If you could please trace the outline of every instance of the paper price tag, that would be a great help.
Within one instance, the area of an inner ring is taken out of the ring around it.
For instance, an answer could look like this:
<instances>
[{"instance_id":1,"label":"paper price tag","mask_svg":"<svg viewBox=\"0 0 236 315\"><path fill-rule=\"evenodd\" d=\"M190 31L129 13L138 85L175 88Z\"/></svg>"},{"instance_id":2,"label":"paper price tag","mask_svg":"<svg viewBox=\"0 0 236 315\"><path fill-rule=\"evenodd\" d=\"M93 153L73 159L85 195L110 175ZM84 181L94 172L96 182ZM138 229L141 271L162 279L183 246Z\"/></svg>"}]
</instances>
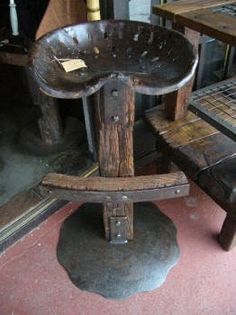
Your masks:
<instances>
[{"instance_id":1,"label":"paper price tag","mask_svg":"<svg viewBox=\"0 0 236 315\"><path fill-rule=\"evenodd\" d=\"M85 60L79 59L72 59L70 60L65 61L59 63L61 64L61 65L65 71L65 72L69 72L83 68L87 68L87 66L84 61Z\"/></svg>"}]
</instances>

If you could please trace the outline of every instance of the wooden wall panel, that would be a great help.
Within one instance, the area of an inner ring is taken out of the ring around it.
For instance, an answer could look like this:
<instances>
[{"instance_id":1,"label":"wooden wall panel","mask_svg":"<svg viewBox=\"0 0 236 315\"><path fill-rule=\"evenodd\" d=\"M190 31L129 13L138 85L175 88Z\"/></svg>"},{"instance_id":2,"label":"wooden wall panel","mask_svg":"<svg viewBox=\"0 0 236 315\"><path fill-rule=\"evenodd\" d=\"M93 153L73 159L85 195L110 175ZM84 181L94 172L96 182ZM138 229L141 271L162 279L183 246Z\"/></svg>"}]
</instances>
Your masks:
<instances>
[{"instance_id":1,"label":"wooden wall panel","mask_svg":"<svg viewBox=\"0 0 236 315\"><path fill-rule=\"evenodd\" d=\"M87 20L86 5L84 0L51 0L48 5L47 9L41 22L36 34L36 40L42 36L46 33L55 29L66 25L78 23L83 22Z\"/></svg>"}]
</instances>

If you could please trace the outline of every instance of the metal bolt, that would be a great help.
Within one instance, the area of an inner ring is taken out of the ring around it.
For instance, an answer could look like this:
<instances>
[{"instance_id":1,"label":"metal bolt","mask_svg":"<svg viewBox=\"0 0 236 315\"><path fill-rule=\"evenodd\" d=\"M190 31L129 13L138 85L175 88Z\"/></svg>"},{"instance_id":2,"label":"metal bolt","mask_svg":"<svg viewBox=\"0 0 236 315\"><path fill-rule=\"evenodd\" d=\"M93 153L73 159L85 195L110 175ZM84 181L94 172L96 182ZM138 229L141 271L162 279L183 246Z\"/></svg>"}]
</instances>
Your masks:
<instances>
[{"instance_id":1,"label":"metal bolt","mask_svg":"<svg viewBox=\"0 0 236 315\"><path fill-rule=\"evenodd\" d=\"M179 188L178 190L175 191L175 194L179 194L180 192Z\"/></svg>"},{"instance_id":2,"label":"metal bolt","mask_svg":"<svg viewBox=\"0 0 236 315\"><path fill-rule=\"evenodd\" d=\"M106 196L105 199L107 200L111 200L111 197L110 196Z\"/></svg>"},{"instance_id":3,"label":"metal bolt","mask_svg":"<svg viewBox=\"0 0 236 315\"><path fill-rule=\"evenodd\" d=\"M128 197L124 195L124 197L123 195L121 199L125 201L126 200L128 200Z\"/></svg>"},{"instance_id":4,"label":"metal bolt","mask_svg":"<svg viewBox=\"0 0 236 315\"><path fill-rule=\"evenodd\" d=\"M118 97L118 90L112 90L111 93L112 96L114 97Z\"/></svg>"},{"instance_id":5,"label":"metal bolt","mask_svg":"<svg viewBox=\"0 0 236 315\"><path fill-rule=\"evenodd\" d=\"M116 221L115 225L116 223L116 226L120 226L121 225L121 221Z\"/></svg>"},{"instance_id":6,"label":"metal bolt","mask_svg":"<svg viewBox=\"0 0 236 315\"><path fill-rule=\"evenodd\" d=\"M119 116L117 115L113 116L112 117L112 121L114 122L118 122L119 120Z\"/></svg>"},{"instance_id":7,"label":"metal bolt","mask_svg":"<svg viewBox=\"0 0 236 315\"><path fill-rule=\"evenodd\" d=\"M122 237L121 236L121 234L119 233L115 236L118 238Z\"/></svg>"}]
</instances>

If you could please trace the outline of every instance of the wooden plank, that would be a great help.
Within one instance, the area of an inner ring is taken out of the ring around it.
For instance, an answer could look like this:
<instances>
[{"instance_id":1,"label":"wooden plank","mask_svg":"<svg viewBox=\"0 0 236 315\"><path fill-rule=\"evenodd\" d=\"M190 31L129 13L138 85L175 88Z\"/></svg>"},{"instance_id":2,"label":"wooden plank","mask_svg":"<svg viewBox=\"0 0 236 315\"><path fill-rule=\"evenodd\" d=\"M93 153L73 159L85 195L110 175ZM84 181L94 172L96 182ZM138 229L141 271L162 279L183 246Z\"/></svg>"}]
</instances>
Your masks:
<instances>
[{"instance_id":1,"label":"wooden plank","mask_svg":"<svg viewBox=\"0 0 236 315\"><path fill-rule=\"evenodd\" d=\"M236 21L235 17L231 17L231 16L215 12L215 13L210 10L204 9L200 10L184 13L180 15L177 15L175 21L179 24L183 25L189 28L193 29L198 32L207 35L234 46L236 45Z\"/></svg>"},{"instance_id":2,"label":"wooden plank","mask_svg":"<svg viewBox=\"0 0 236 315\"><path fill-rule=\"evenodd\" d=\"M98 125L99 157L100 176L111 177L134 176L133 151L133 136L134 114L134 92L131 87L116 79L111 79L105 85L97 94L98 106L96 106L96 113ZM133 240L133 204L129 202L120 204L110 202L106 202L104 206L103 216L105 229L106 239L109 240L112 234L110 230L110 218L117 216L126 216L128 221L128 227L127 236L128 240Z\"/></svg>"},{"instance_id":3,"label":"wooden plank","mask_svg":"<svg viewBox=\"0 0 236 315\"><path fill-rule=\"evenodd\" d=\"M210 136L206 137L177 148L173 148L172 145L168 145L172 157L174 162L189 176L194 179L196 179L200 171L201 171L231 156L236 153L236 143L226 136L220 133Z\"/></svg>"},{"instance_id":4,"label":"wooden plank","mask_svg":"<svg viewBox=\"0 0 236 315\"><path fill-rule=\"evenodd\" d=\"M62 123L61 118L59 112L59 108L56 99L46 95L39 88L29 67L26 67L25 71L32 100L34 105L40 107L41 113L40 117L38 118L38 122L40 134L43 144L48 145L53 145L57 144L61 141L63 132Z\"/></svg>"},{"instance_id":5,"label":"wooden plank","mask_svg":"<svg viewBox=\"0 0 236 315\"><path fill-rule=\"evenodd\" d=\"M187 180L183 172L179 172L166 174L152 175L129 177L119 177L115 178L109 177L92 177L86 178L75 176L63 175L65 174L50 173L42 180L42 185L52 189L57 188L73 190L78 191L85 191L108 192L120 192L135 191L146 190L164 187L169 187L175 185L179 185L186 184Z\"/></svg>"},{"instance_id":6,"label":"wooden plank","mask_svg":"<svg viewBox=\"0 0 236 315\"><path fill-rule=\"evenodd\" d=\"M199 172L204 169L211 166L220 161L236 153L236 143L204 121L200 118L191 122L192 117L198 117L194 115L191 115L181 120L173 122L166 120L164 115L156 115L155 120L146 118L157 134L157 141L158 145L165 153L169 159L171 159L192 178L196 179Z\"/></svg>"},{"instance_id":7,"label":"wooden plank","mask_svg":"<svg viewBox=\"0 0 236 315\"><path fill-rule=\"evenodd\" d=\"M165 111L166 109L167 118L172 120L176 120L184 118L187 114L188 107L191 97L192 90L194 82L194 78L192 78L190 82L188 82L185 86L178 90L171 93L165 95L164 97ZM185 36L193 45L197 52L199 46L200 34L188 28L184 27L183 27L181 31ZM180 32L178 25L178 24L173 24L173 28L176 29L176 26Z\"/></svg>"},{"instance_id":8,"label":"wooden plank","mask_svg":"<svg viewBox=\"0 0 236 315\"><path fill-rule=\"evenodd\" d=\"M155 5L153 8L153 13L169 19L174 21L176 15L181 15L181 14L201 9L214 7L222 5L234 3L236 1L234 0L185 0L181 0L179 1L173 2L162 5Z\"/></svg>"},{"instance_id":9,"label":"wooden plank","mask_svg":"<svg viewBox=\"0 0 236 315\"><path fill-rule=\"evenodd\" d=\"M82 178L58 174L50 174L44 179L43 184L52 189L56 197L65 200L75 200L81 202L99 202L115 204L122 209L122 204L145 201L169 199L188 195L189 191L189 186L188 181L183 172L177 172L168 174L151 176L144 176L120 178L113 179L115 178L95 177L86 179ZM112 209L115 217L117 215L117 209Z\"/></svg>"},{"instance_id":10,"label":"wooden plank","mask_svg":"<svg viewBox=\"0 0 236 315\"><path fill-rule=\"evenodd\" d=\"M178 121L171 122L166 119L163 110L157 108L147 113L146 117L158 136L158 144L172 160L192 178L196 179L200 171L209 167L222 160L231 156L236 153L236 143L203 120L190 112L185 118Z\"/></svg>"},{"instance_id":11,"label":"wooden plank","mask_svg":"<svg viewBox=\"0 0 236 315\"><path fill-rule=\"evenodd\" d=\"M198 141L202 139L219 133L220 132L204 121L203 120L199 120L193 123L187 124L180 128L175 130L171 129L163 135L163 137L168 144L172 146L170 147L176 148L187 145L187 144Z\"/></svg>"},{"instance_id":12,"label":"wooden plank","mask_svg":"<svg viewBox=\"0 0 236 315\"><path fill-rule=\"evenodd\" d=\"M19 66L26 66L28 62L28 55L26 54L18 54L14 53L0 52L0 63L2 63Z\"/></svg>"},{"instance_id":13,"label":"wooden plank","mask_svg":"<svg viewBox=\"0 0 236 315\"><path fill-rule=\"evenodd\" d=\"M209 136L220 132L200 118L194 114L188 111L187 117L176 121L171 121L167 119L163 111L157 107L156 112L154 109L148 113L146 113L146 118L151 125L155 132L163 137L167 143L171 145L176 148Z\"/></svg>"},{"instance_id":14,"label":"wooden plank","mask_svg":"<svg viewBox=\"0 0 236 315\"><path fill-rule=\"evenodd\" d=\"M73 24L80 23L87 20L86 13L86 6L85 1L81 0L50 0L46 11L42 19L37 31L36 36L36 40L48 32L60 27L67 25Z\"/></svg>"},{"instance_id":15,"label":"wooden plank","mask_svg":"<svg viewBox=\"0 0 236 315\"><path fill-rule=\"evenodd\" d=\"M180 119L175 121L171 121L166 118L166 114L164 109L163 106L157 106L145 112L145 118L147 121L151 126L154 132L159 134L161 135L167 132L171 129L171 130L178 129L182 127L187 124L192 123L198 120L200 120L200 118L191 112L189 111L184 119Z\"/></svg>"},{"instance_id":16,"label":"wooden plank","mask_svg":"<svg viewBox=\"0 0 236 315\"><path fill-rule=\"evenodd\" d=\"M167 117L167 119L173 120L173 121L184 118L186 116L191 96L193 83L193 78L189 83L182 88L178 90L171 93L165 95L164 98L165 109Z\"/></svg>"}]
</instances>

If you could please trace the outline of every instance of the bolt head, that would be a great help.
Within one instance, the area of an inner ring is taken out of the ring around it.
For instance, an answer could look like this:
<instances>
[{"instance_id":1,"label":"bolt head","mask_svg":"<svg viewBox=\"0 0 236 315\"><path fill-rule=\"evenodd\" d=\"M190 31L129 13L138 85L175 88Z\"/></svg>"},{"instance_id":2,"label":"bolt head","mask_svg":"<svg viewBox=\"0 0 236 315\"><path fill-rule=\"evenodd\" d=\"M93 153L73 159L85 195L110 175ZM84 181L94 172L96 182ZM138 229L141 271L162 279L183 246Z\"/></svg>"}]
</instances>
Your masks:
<instances>
[{"instance_id":1,"label":"bolt head","mask_svg":"<svg viewBox=\"0 0 236 315\"><path fill-rule=\"evenodd\" d=\"M115 90L115 89L111 91L111 95L114 97L118 97L118 90Z\"/></svg>"},{"instance_id":2,"label":"bolt head","mask_svg":"<svg viewBox=\"0 0 236 315\"><path fill-rule=\"evenodd\" d=\"M113 116L112 117L112 121L114 122L118 122L119 120L119 116L117 115Z\"/></svg>"}]
</instances>

